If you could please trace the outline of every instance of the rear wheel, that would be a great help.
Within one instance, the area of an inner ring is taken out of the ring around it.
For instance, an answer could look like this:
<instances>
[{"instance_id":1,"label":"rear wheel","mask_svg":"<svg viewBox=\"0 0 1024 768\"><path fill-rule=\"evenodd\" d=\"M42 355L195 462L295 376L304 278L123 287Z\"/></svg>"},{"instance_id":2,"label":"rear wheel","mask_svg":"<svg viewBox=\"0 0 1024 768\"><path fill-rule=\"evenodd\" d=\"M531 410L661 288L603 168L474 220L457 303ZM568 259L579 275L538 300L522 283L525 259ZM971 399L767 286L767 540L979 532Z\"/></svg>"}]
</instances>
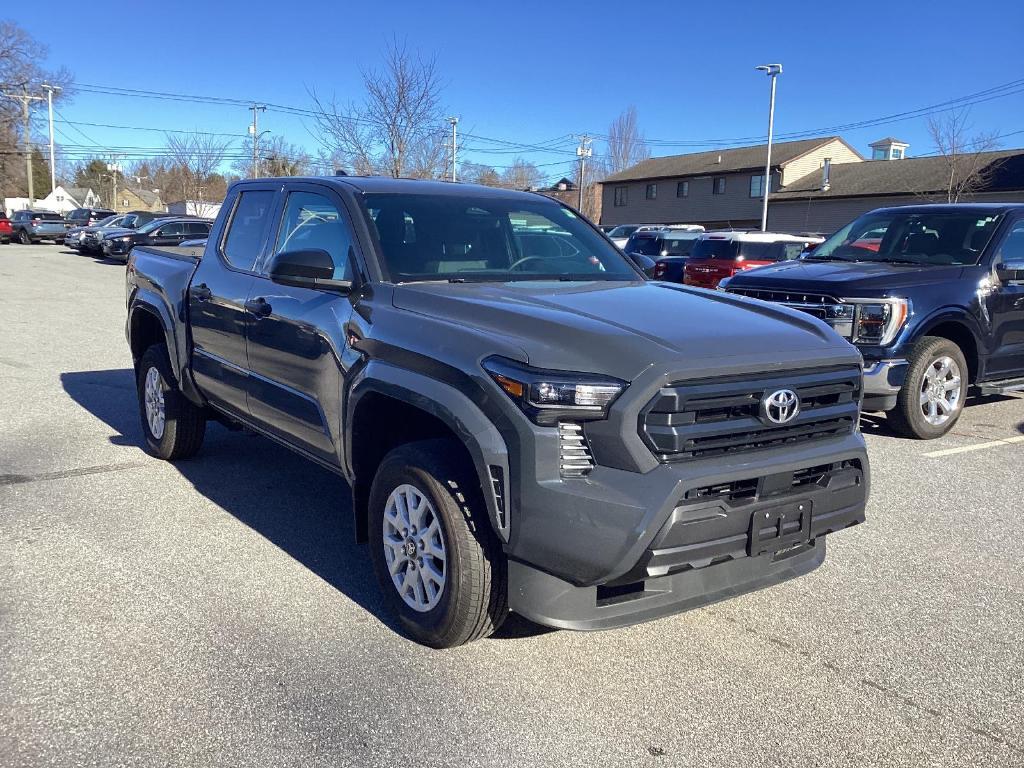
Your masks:
<instances>
[{"instance_id":1,"label":"rear wheel","mask_svg":"<svg viewBox=\"0 0 1024 768\"><path fill-rule=\"evenodd\" d=\"M18 235L18 240L20 244L25 245L30 245L32 242L31 238L25 230L21 230Z\"/></svg>"},{"instance_id":2,"label":"rear wheel","mask_svg":"<svg viewBox=\"0 0 1024 768\"><path fill-rule=\"evenodd\" d=\"M204 412L181 394L170 372L170 365L166 345L156 344L147 349L139 361L137 387L142 425L148 449L157 457L167 460L189 458L199 451L204 438L206 421Z\"/></svg>"},{"instance_id":3,"label":"rear wheel","mask_svg":"<svg viewBox=\"0 0 1024 768\"><path fill-rule=\"evenodd\" d=\"M472 468L455 458L462 455L461 445L444 439L415 442L392 450L383 460L375 476L370 493L371 555L386 601L413 639L435 648L450 648L492 634L507 616L506 561L488 521L486 511Z\"/></svg>"},{"instance_id":4,"label":"rear wheel","mask_svg":"<svg viewBox=\"0 0 1024 768\"><path fill-rule=\"evenodd\" d=\"M953 341L939 337L923 337L910 357L906 379L898 395L896 408L888 414L893 427L903 435L919 439L932 439L940 437L952 429L962 413L969 383L967 363L961 350Z\"/></svg>"}]
</instances>

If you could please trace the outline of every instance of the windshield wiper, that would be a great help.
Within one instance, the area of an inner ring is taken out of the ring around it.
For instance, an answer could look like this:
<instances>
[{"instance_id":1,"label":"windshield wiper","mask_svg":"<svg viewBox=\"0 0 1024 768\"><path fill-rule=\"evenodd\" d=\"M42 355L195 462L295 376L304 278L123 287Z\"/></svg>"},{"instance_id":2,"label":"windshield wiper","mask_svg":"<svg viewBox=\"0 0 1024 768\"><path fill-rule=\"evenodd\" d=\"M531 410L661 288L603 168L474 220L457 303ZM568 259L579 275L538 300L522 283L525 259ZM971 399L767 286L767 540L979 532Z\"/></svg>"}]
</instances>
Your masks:
<instances>
[{"instance_id":1,"label":"windshield wiper","mask_svg":"<svg viewBox=\"0 0 1024 768\"><path fill-rule=\"evenodd\" d=\"M816 257L812 255L801 258L804 261L837 261L851 263L858 263L864 260L849 257L832 255L828 256L820 256Z\"/></svg>"}]
</instances>

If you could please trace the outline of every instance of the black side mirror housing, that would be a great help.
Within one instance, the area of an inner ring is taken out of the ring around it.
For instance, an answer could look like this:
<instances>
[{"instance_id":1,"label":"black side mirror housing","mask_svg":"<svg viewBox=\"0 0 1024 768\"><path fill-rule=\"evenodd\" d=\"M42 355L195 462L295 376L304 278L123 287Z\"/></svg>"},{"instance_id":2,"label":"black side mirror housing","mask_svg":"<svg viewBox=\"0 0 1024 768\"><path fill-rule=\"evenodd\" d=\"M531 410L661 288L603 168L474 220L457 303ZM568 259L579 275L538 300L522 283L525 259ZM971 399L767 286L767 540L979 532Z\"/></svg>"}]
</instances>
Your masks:
<instances>
[{"instance_id":1,"label":"black side mirror housing","mask_svg":"<svg viewBox=\"0 0 1024 768\"><path fill-rule=\"evenodd\" d=\"M326 250L316 248L281 252L272 259L268 275L272 281L284 285L332 291L345 295L351 291L352 285L351 280L338 280L333 278L335 267L332 257Z\"/></svg>"},{"instance_id":2,"label":"black side mirror housing","mask_svg":"<svg viewBox=\"0 0 1024 768\"><path fill-rule=\"evenodd\" d=\"M1020 283L1024 282L1024 260L1018 259L1013 259L996 265L995 270L997 276L1001 282L1008 283Z\"/></svg>"}]
</instances>

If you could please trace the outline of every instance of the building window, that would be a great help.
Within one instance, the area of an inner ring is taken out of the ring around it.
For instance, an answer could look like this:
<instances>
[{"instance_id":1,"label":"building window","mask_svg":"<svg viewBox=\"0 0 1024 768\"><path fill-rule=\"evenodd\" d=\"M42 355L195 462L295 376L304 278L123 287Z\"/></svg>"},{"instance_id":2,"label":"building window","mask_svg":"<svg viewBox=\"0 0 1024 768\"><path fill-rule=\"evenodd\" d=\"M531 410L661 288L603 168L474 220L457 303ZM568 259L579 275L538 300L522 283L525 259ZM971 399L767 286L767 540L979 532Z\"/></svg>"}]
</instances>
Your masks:
<instances>
[{"instance_id":1,"label":"building window","mask_svg":"<svg viewBox=\"0 0 1024 768\"><path fill-rule=\"evenodd\" d=\"M645 196L647 200L652 200L656 199L657 195L657 184L647 184L645 191Z\"/></svg>"},{"instance_id":2,"label":"building window","mask_svg":"<svg viewBox=\"0 0 1024 768\"><path fill-rule=\"evenodd\" d=\"M719 177L714 177L713 182L713 194L718 195L725 194L726 186L726 179L723 175Z\"/></svg>"},{"instance_id":3,"label":"building window","mask_svg":"<svg viewBox=\"0 0 1024 768\"><path fill-rule=\"evenodd\" d=\"M752 175L750 179L750 198L762 198L764 195L764 190L765 186L764 182L765 178L763 174L761 175Z\"/></svg>"},{"instance_id":4,"label":"building window","mask_svg":"<svg viewBox=\"0 0 1024 768\"><path fill-rule=\"evenodd\" d=\"M682 181L677 183L676 197L683 198L688 197L689 191L689 181Z\"/></svg>"},{"instance_id":5,"label":"building window","mask_svg":"<svg viewBox=\"0 0 1024 768\"><path fill-rule=\"evenodd\" d=\"M883 148L873 148L872 155L872 160L883 160L887 159L887 151Z\"/></svg>"},{"instance_id":6,"label":"building window","mask_svg":"<svg viewBox=\"0 0 1024 768\"><path fill-rule=\"evenodd\" d=\"M627 205L627 187L623 186L618 186L614 188L614 207L622 207Z\"/></svg>"},{"instance_id":7,"label":"building window","mask_svg":"<svg viewBox=\"0 0 1024 768\"><path fill-rule=\"evenodd\" d=\"M891 151L891 159L902 159L904 156L902 148L897 147L893 147Z\"/></svg>"}]
</instances>

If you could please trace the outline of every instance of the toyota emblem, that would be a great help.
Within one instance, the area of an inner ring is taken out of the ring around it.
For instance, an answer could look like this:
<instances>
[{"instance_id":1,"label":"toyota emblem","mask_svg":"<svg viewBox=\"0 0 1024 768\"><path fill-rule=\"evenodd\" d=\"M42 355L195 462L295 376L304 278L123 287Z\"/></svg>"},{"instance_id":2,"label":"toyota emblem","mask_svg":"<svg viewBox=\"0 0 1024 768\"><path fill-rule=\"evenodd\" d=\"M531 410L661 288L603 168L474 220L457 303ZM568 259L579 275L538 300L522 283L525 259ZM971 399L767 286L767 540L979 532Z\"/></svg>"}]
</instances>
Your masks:
<instances>
[{"instance_id":1,"label":"toyota emblem","mask_svg":"<svg viewBox=\"0 0 1024 768\"><path fill-rule=\"evenodd\" d=\"M790 422L798 415L800 408L800 401L798 395L791 389L782 389L773 392L762 400L763 417L769 422L775 424L785 424Z\"/></svg>"}]
</instances>

